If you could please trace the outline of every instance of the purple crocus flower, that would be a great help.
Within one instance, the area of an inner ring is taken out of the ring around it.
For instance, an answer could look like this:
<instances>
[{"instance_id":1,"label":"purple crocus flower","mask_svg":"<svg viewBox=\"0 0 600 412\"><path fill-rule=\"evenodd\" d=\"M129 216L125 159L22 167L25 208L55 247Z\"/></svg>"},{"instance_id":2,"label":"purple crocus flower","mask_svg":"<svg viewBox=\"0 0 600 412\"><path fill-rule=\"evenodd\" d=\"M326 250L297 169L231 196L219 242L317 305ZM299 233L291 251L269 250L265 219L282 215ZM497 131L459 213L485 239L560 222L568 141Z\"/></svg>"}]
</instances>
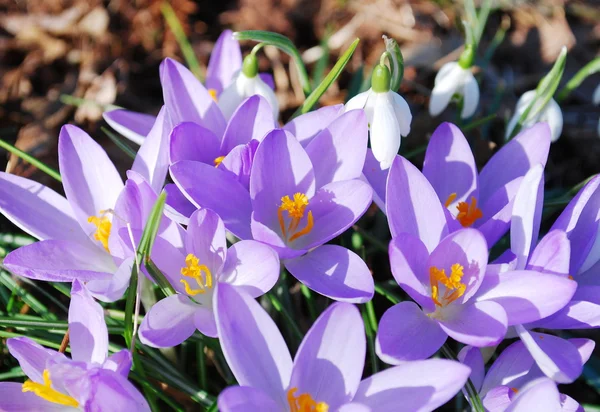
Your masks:
<instances>
[{"instance_id":1,"label":"purple crocus flower","mask_svg":"<svg viewBox=\"0 0 600 412\"><path fill-rule=\"evenodd\" d=\"M485 236L475 229L465 228L449 233L445 212L435 192L425 177L406 159L399 157L394 162L389 173L386 207L392 238L390 245L390 260L392 272L397 282L415 302L402 302L389 309L381 318L377 340L377 352L385 362L394 364L407 360L427 358L436 352L449 336L460 342L479 347L496 345L505 337L507 326L534 321L552 314L564 306L573 295L576 285L568 279L527 270L513 271L499 282L489 282L487 271L488 250Z\"/></svg>"},{"instance_id":2,"label":"purple crocus flower","mask_svg":"<svg viewBox=\"0 0 600 412\"><path fill-rule=\"evenodd\" d=\"M341 246L324 244L340 234L360 218L370 204L372 192L367 184L359 180L366 150L367 126L363 111L350 111L339 117L314 137L305 149L291 133L280 129L270 132L259 145L253 161L248 192L243 185L224 172L199 162L180 161L170 167L171 177L184 194L198 206L212 209L223 219L226 228L241 239L254 239L267 244L276 250L288 270L305 285L319 293L334 299L352 302L363 302L371 299L374 289L372 277L366 265L356 254ZM198 184L197 176L204 176L203 184Z\"/></svg>"},{"instance_id":3,"label":"purple crocus flower","mask_svg":"<svg viewBox=\"0 0 600 412\"><path fill-rule=\"evenodd\" d=\"M458 127L449 123L443 123L434 132L428 145L423 168L423 173L435 191L441 203L446 207L451 231L464 226L476 228L482 232L490 247L505 234L509 227L514 197L522 179L529 169L538 164L545 165L548 155L550 143L550 131L546 124L541 123L522 132L498 151L487 163L479 174L468 142ZM369 152L363 172L375 191L374 199L381 206L385 204L385 196L387 173L378 169L378 163Z\"/></svg>"},{"instance_id":4,"label":"purple crocus flower","mask_svg":"<svg viewBox=\"0 0 600 412\"><path fill-rule=\"evenodd\" d=\"M140 338L143 343L156 347L168 347L177 345L189 338L196 329L208 336L217 337L213 299L215 292L224 282L245 290L254 297L259 296L271 289L278 279L280 266L277 254L269 247L259 242L251 240L241 240L227 249L224 224L212 210L204 209L196 211L191 217L187 230L184 247L180 249L158 237L152 253L153 259L178 293L163 299L152 307L140 326Z\"/></svg>"},{"instance_id":5,"label":"purple crocus flower","mask_svg":"<svg viewBox=\"0 0 600 412\"><path fill-rule=\"evenodd\" d=\"M240 386L230 387L221 393L218 400L219 409L224 412L252 410L285 411L395 411L399 409L410 411L430 411L442 405L454 396L466 382L471 369L457 362L437 359L405 363L376 374L361 381L366 353L366 341L362 317L355 306L347 303L335 303L319 316L304 338L293 361L281 333L268 314L251 296L237 288L224 284L216 291L217 326L224 355Z\"/></svg>"},{"instance_id":6,"label":"purple crocus flower","mask_svg":"<svg viewBox=\"0 0 600 412\"><path fill-rule=\"evenodd\" d=\"M77 280L73 282L69 312L69 327L72 358L68 358L62 353L42 347L31 339L24 337L7 339L7 346L10 352L19 362L28 379L25 383L0 383L0 410L8 412L35 411L73 411L77 410L134 411L149 411L150 409L144 398L127 379L132 362L130 351L124 350L107 357L108 347L108 333L102 307L96 303L84 286Z\"/></svg>"},{"instance_id":7,"label":"purple crocus flower","mask_svg":"<svg viewBox=\"0 0 600 412\"><path fill-rule=\"evenodd\" d=\"M70 282L76 279L87 282L87 287L99 300L112 301L121 297L127 286L132 266L133 252L124 246L116 228L130 224L133 229L142 229L150 209L133 207L130 199L131 191L125 186L115 167L103 149L85 132L75 126L67 125L61 129L59 137L59 162L66 198L35 181L4 173L0 173L0 209L5 216L23 230L41 241L20 248L8 254L4 260L4 265L15 274L38 280ZM151 186L150 192L161 187L164 181L168 165L161 155L161 138L166 125L161 111L145 145L140 150L133 166L135 176L140 176L137 183L133 181L128 185L131 190L146 178ZM147 214L134 216L134 212ZM165 222L165 230L169 225Z\"/></svg>"},{"instance_id":8,"label":"purple crocus flower","mask_svg":"<svg viewBox=\"0 0 600 412\"><path fill-rule=\"evenodd\" d=\"M467 346L462 349L458 356L459 360L471 368L471 374L470 378L478 393L487 412L504 412L520 394L527 391L527 386L533 381L544 378L544 374L539 368L523 342L517 341L510 345L501 353L490 367L486 375L483 356L478 348ZM587 339L569 339L570 343L574 345L578 351L575 356L580 358L581 363L585 363L591 355L594 348L594 342ZM555 394L550 397L554 403L554 409L543 408L545 410L582 411L580 405L567 395L561 394L557 403Z\"/></svg>"}]
</instances>

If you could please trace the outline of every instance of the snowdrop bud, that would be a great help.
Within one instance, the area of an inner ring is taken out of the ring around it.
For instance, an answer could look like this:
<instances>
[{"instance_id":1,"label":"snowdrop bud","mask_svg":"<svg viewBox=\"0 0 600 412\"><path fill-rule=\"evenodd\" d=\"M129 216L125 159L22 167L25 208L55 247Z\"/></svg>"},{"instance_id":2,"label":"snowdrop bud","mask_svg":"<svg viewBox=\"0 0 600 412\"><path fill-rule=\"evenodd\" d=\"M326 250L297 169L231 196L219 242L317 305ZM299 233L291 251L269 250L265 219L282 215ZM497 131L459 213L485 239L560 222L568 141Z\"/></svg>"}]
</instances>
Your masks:
<instances>
[{"instance_id":1,"label":"snowdrop bud","mask_svg":"<svg viewBox=\"0 0 600 412\"><path fill-rule=\"evenodd\" d=\"M242 69L227 88L223 92L219 97L218 105L227 121L238 107L245 99L254 95L259 95L265 98L269 103L273 111L274 118L277 119L279 114L279 107L277 99L274 92L258 75L258 62L255 55L252 53L244 58Z\"/></svg>"},{"instance_id":2,"label":"snowdrop bud","mask_svg":"<svg viewBox=\"0 0 600 412\"><path fill-rule=\"evenodd\" d=\"M459 62L453 62L447 63L441 68L436 77L430 100L429 111L431 116L437 116L446 108L455 94L463 97L463 105L461 113L461 117L464 119L471 117L475 112L478 105L480 92L478 84L470 69L463 67L472 62L472 55L469 53L463 53Z\"/></svg>"},{"instance_id":3,"label":"snowdrop bud","mask_svg":"<svg viewBox=\"0 0 600 412\"><path fill-rule=\"evenodd\" d=\"M382 170L389 168L397 154L401 143L401 137L409 134L412 117L408 103L398 94L390 90L391 75L387 66L379 64L374 68L371 83L373 88L352 98L346 105L346 111L357 109L364 109L370 127L370 144L374 156L379 162Z\"/></svg>"},{"instance_id":4,"label":"snowdrop bud","mask_svg":"<svg viewBox=\"0 0 600 412\"><path fill-rule=\"evenodd\" d=\"M563 125L563 118L561 110L558 104L554 99L550 99L547 105L539 112L540 99L536 102L529 113L539 113L532 118L527 118L523 124L522 129L530 127L539 122L547 122L551 130L551 141L554 142L560 137ZM509 122L506 129L505 138L509 139L521 116L536 97L536 91L532 90L523 94L518 101L513 116Z\"/></svg>"}]
</instances>

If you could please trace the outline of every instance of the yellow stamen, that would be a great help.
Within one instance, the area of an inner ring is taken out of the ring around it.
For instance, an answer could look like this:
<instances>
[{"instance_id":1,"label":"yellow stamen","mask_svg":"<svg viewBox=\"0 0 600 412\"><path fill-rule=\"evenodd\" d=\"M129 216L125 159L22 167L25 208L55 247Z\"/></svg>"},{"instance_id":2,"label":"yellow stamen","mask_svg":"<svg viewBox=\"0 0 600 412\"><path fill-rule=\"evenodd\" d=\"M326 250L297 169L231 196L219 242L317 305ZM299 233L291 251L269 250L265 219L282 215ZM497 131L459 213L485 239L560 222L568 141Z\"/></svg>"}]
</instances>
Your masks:
<instances>
[{"instance_id":1,"label":"yellow stamen","mask_svg":"<svg viewBox=\"0 0 600 412\"><path fill-rule=\"evenodd\" d=\"M569 274L568 279L573 280L574 280L574 278L571 274L570 276Z\"/></svg>"},{"instance_id":2,"label":"yellow stamen","mask_svg":"<svg viewBox=\"0 0 600 412\"><path fill-rule=\"evenodd\" d=\"M431 297L435 305L442 307L451 303L462 296L466 290L466 285L460 281L464 275L464 267L457 263L451 266L451 272L448 278L443 268L441 270L434 266L430 268ZM440 282L445 288L445 292L440 299L439 292L439 286Z\"/></svg>"},{"instance_id":3,"label":"yellow stamen","mask_svg":"<svg viewBox=\"0 0 600 412\"><path fill-rule=\"evenodd\" d=\"M278 219L283 237L287 240L289 234L289 242L293 241L311 232L314 225L314 219L311 211L308 211L307 216L307 222L305 227L299 230L298 229L301 219L304 217L306 208L309 204L308 197L302 193L295 193L292 200L288 195L281 198L281 204L278 209ZM286 229L285 219L283 213L284 211L288 213L289 223Z\"/></svg>"},{"instance_id":4,"label":"yellow stamen","mask_svg":"<svg viewBox=\"0 0 600 412\"><path fill-rule=\"evenodd\" d=\"M191 296L193 296L206 293L206 289L211 289L213 286L212 274L206 265L199 264L199 260L195 255L191 253L187 255L185 260L186 266L181 268L181 275L187 277L194 279L199 287L199 288L193 290L187 280L181 278L180 282L184 285L186 293Z\"/></svg>"},{"instance_id":5,"label":"yellow stamen","mask_svg":"<svg viewBox=\"0 0 600 412\"><path fill-rule=\"evenodd\" d=\"M208 92L212 99L216 102L218 101L217 96L217 92L216 90L211 88L212 89L208 89Z\"/></svg>"},{"instance_id":6,"label":"yellow stamen","mask_svg":"<svg viewBox=\"0 0 600 412\"><path fill-rule=\"evenodd\" d=\"M452 202L456 199L457 195L457 193L451 193L448 197L445 203L445 207L448 208Z\"/></svg>"},{"instance_id":7,"label":"yellow stamen","mask_svg":"<svg viewBox=\"0 0 600 412\"><path fill-rule=\"evenodd\" d=\"M295 392L299 390L295 387L287 390L287 400L290 408L290 412L328 412L329 406L324 402L317 402L312 398L310 394L306 393L295 396Z\"/></svg>"},{"instance_id":8,"label":"yellow stamen","mask_svg":"<svg viewBox=\"0 0 600 412\"><path fill-rule=\"evenodd\" d=\"M225 156L220 156L214 159L214 163L215 167L218 167L221 163L224 160Z\"/></svg>"},{"instance_id":9,"label":"yellow stamen","mask_svg":"<svg viewBox=\"0 0 600 412\"><path fill-rule=\"evenodd\" d=\"M49 371L46 368L43 372L43 377L44 383L42 384L27 380L22 387L22 392L32 392L36 395L49 402L61 405L73 407L78 407L79 403L72 397L64 394L53 389Z\"/></svg>"},{"instance_id":10,"label":"yellow stamen","mask_svg":"<svg viewBox=\"0 0 600 412\"><path fill-rule=\"evenodd\" d=\"M110 235L112 224L109 218L105 215L106 211L100 211L101 214L100 217L95 216L91 216L88 218L88 222L96 226L96 231L93 236L95 240L97 240L101 242L106 251L110 253L108 245L108 240Z\"/></svg>"},{"instance_id":11,"label":"yellow stamen","mask_svg":"<svg viewBox=\"0 0 600 412\"><path fill-rule=\"evenodd\" d=\"M510 389L516 394L520 391L516 388L512 387Z\"/></svg>"},{"instance_id":12,"label":"yellow stamen","mask_svg":"<svg viewBox=\"0 0 600 412\"><path fill-rule=\"evenodd\" d=\"M468 227L472 226L475 221L483 216L482 210L477 207L477 201L475 197L471 197L471 201L469 205L467 202L461 202L457 205L458 213L456 219L460 222L463 227Z\"/></svg>"}]
</instances>

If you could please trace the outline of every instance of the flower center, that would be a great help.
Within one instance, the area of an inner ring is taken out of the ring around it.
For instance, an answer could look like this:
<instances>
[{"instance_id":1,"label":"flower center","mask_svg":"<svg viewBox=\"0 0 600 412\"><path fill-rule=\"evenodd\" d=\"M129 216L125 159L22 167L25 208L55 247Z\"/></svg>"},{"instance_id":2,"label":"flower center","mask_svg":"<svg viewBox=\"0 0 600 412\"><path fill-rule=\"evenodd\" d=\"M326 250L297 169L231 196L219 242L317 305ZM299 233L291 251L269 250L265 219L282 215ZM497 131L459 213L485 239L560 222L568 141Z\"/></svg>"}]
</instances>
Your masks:
<instances>
[{"instance_id":1,"label":"flower center","mask_svg":"<svg viewBox=\"0 0 600 412\"><path fill-rule=\"evenodd\" d=\"M218 101L217 96L217 92L216 90L211 88L212 89L208 89L208 92L212 99L216 102Z\"/></svg>"},{"instance_id":2,"label":"flower center","mask_svg":"<svg viewBox=\"0 0 600 412\"><path fill-rule=\"evenodd\" d=\"M106 251L110 253L108 245L108 240L110 235L112 224L110 220L106 215L107 211L100 211L100 217L96 216L91 216L88 218L88 222L96 226L96 230L93 236L95 240L97 240L101 242Z\"/></svg>"},{"instance_id":3,"label":"flower center","mask_svg":"<svg viewBox=\"0 0 600 412\"><path fill-rule=\"evenodd\" d=\"M27 380L22 387L22 392L32 392L36 395L49 402L61 405L73 407L78 407L79 405L76 399L52 389L52 383L49 372L46 368L43 372L43 377L44 383L42 384Z\"/></svg>"},{"instance_id":4,"label":"flower center","mask_svg":"<svg viewBox=\"0 0 600 412\"><path fill-rule=\"evenodd\" d=\"M456 219L460 222L463 227L468 227L472 226L475 221L483 217L483 213L477 206L477 201L475 197L471 197L471 203L463 202L459 202L457 206L458 212ZM456 193L450 194L445 203L445 207L449 207L450 204L456 199L457 195Z\"/></svg>"},{"instance_id":5,"label":"flower center","mask_svg":"<svg viewBox=\"0 0 600 412\"><path fill-rule=\"evenodd\" d=\"M217 167L221 164L225 157L226 156L219 156L214 159L214 163L215 167Z\"/></svg>"},{"instance_id":6,"label":"flower center","mask_svg":"<svg viewBox=\"0 0 600 412\"><path fill-rule=\"evenodd\" d=\"M207 289L211 289L213 287L212 276L211 272L206 265L200 265L199 260L195 255L191 253L187 255L185 260L186 266L181 268L181 274L182 276L191 278L195 280L199 288L195 289L191 288L189 283L186 279L181 279L180 282L184 285L186 293L191 296L193 296L206 293Z\"/></svg>"},{"instance_id":7,"label":"flower center","mask_svg":"<svg viewBox=\"0 0 600 412\"><path fill-rule=\"evenodd\" d=\"M446 306L462 296L466 290L466 285L460 281L464 275L464 267L457 263L451 266L451 272L449 278L446 274L444 269L441 270L434 266L430 267L430 273L431 295L433 301L436 305L441 307ZM445 288L443 295L441 297L440 284Z\"/></svg>"},{"instance_id":8,"label":"flower center","mask_svg":"<svg viewBox=\"0 0 600 412\"><path fill-rule=\"evenodd\" d=\"M278 209L278 218L282 233L286 240L293 241L300 237L310 233L313 227L314 223L312 211L308 211L306 225L303 229L298 230L299 223L304 216L305 210L309 203L308 197L302 193L295 193L292 200L288 195L281 198L281 204ZM286 228L285 220L283 213L285 210L288 214L290 221Z\"/></svg>"},{"instance_id":9,"label":"flower center","mask_svg":"<svg viewBox=\"0 0 600 412\"><path fill-rule=\"evenodd\" d=\"M328 412L329 406L324 402L317 402L312 398L310 394L306 393L295 396L295 392L299 390L296 388L292 388L287 391L287 400L290 407L290 412Z\"/></svg>"}]
</instances>

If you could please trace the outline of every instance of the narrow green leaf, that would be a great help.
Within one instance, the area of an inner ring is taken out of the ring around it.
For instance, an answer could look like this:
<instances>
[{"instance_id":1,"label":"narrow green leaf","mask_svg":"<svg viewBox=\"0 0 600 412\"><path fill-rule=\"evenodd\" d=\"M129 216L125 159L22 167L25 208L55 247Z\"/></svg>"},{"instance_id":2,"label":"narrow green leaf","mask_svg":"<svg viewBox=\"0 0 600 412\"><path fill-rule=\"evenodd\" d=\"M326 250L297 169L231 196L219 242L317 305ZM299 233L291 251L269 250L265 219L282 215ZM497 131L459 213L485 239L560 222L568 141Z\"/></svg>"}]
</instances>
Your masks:
<instances>
[{"instance_id":1,"label":"narrow green leaf","mask_svg":"<svg viewBox=\"0 0 600 412\"><path fill-rule=\"evenodd\" d=\"M50 176L60 182L62 182L59 172L30 155L15 147L4 140L0 139L0 147L14 154Z\"/></svg>"},{"instance_id":2,"label":"narrow green leaf","mask_svg":"<svg viewBox=\"0 0 600 412\"><path fill-rule=\"evenodd\" d=\"M144 261L144 259L148 260L156 237L158 232L164 209L166 200L166 192L163 191L158 197L152 209L142 235L137 251L140 258L140 262Z\"/></svg>"},{"instance_id":3,"label":"narrow green leaf","mask_svg":"<svg viewBox=\"0 0 600 412\"><path fill-rule=\"evenodd\" d=\"M470 378L469 378L465 385L465 389L468 395L473 412L485 412L482 402L477 391ZM441 351L447 359L458 361L456 356L446 343L441 347Z\"/></svg>"},{"instance_id":4,"label":"narrow green leaf","mask_svg":"<svg viewBox=\"0 0 600 412\"><path fill-rule=\"evenodd\" d=\"M47 319L53 320L56 319L56 315L48 311L48 308L40 302L40 301L27 291L19 286L15 280L6 272L0 272L0 283L8 288L16 296L20 298L36 313ZM7 306L7 311L11 312L10 311Z\"/></svg>"},{"instance_id":5,"label":"narrow green leaf","mask_svg":"<svg viewBox=\"0 0 600 412\"><path fill-rule=\"evenodd\" d=\"M393 293L386 289L385 287L378 283L376 283L375 286L375 292L381 295L387 299L390 302L395 305L401 301L401 299Z\"/></svg>"},{"instance_id":6,"label":"narrow green leaf","mask_svg":"<svg viewBox=\"0 0 600 412\"><path fill-rule=\"evenodd\" d=\"M560 102L567 98L571 92L581 85L582 82L588 77L600 71L600 57L596 57L577 72L567 83L561 90L558 94L556 98L557 102Z\"/></svg>"},{"instance_id":7,"label":"narrow green leaf","mask_svg":"<svg viewBox=\"0 0 600 412\"><path fill-rule=\"evenodd\" d=\"M338 77L352 56L360 40L356 39L344 53L340 57L332 69L318 87L307 97L305 101L295 113L293 117L306 113L317 103L320 98L330 86Z\"/></svg>"},{"instance_id":8,"label":"narrow green leaf","mask_svg":"<svg viewBox=\"0 0 600 412\"><path fill-rule=\"evenodd\" d=\"M173 9L169 3L165 1L161 6L161 11L170 29L175 36L187 65L191 71L200 81L204 81L202 69L190 43L186 36L182 26Z\"/></svg>"},{"instance_id":9,"label":"narrow green leaf","mask_svg":"<svg viewBox=\"0 0 600 412\"><path fill-rule=\"evenodd\" d=\"M303 337L302 333L294 320L290 314L275 295L271 293L267 293L267 296L272 304L276 311L282 314L285 321L290 327L298 341L301 341Z\"/></svg>"},{"instance_id":10,"label":"narrow green leaf","mask_svg":"<svg viewBox=\"0 0 600 412\"><path fill-rule=\"evenodd\" d=\"M136 153L129 145L125 143L124 139L121 138L106 128L101 126L101 129L117 147L123 151L127 155L132 159L135 159Z\"/></svg>"},{"instance_id":11,"label":"narrow green leaf","mask_svg":"<svg viewBox=\"0 0 600 412\"><path fill-rule=\"evenodd\" d=\"M124 325L124 337L126 342L126 346L130 349L133 339L134 330L133 320L136 297L137 292L138 268L137 264L134 264L133 267L128 289L127 290Z\"/></svg>"},{"instance_id":12,"label":"narrow green leaf","mask_svg":"<svg viewBox=\"0 0 600 412\"><path fill-rule=\"evenodd\" d=\"M298 70L300 83L306 96L311 93L311 87L309 77L306 68L299 52L290 39L280 34L266 31L254 30L248 30L234 33L234 37L239 41L248 40L259 42L269 45L272 45L278 48L287 54L293 59Z\"/></svg>"},{"instance_id":13,"label":"narrow green leaf","mask_svg":"<svg viewBox=\"0 0 600 412\"><path fill-rule=\"evenodd\" d=\"M166 277L154 263L151 259L146 259L145 266L149 274L157 285L159 286L162 292L166 297L175 294L176 292L172 285L171 285Z\"/></svg>"}]
</instances>

